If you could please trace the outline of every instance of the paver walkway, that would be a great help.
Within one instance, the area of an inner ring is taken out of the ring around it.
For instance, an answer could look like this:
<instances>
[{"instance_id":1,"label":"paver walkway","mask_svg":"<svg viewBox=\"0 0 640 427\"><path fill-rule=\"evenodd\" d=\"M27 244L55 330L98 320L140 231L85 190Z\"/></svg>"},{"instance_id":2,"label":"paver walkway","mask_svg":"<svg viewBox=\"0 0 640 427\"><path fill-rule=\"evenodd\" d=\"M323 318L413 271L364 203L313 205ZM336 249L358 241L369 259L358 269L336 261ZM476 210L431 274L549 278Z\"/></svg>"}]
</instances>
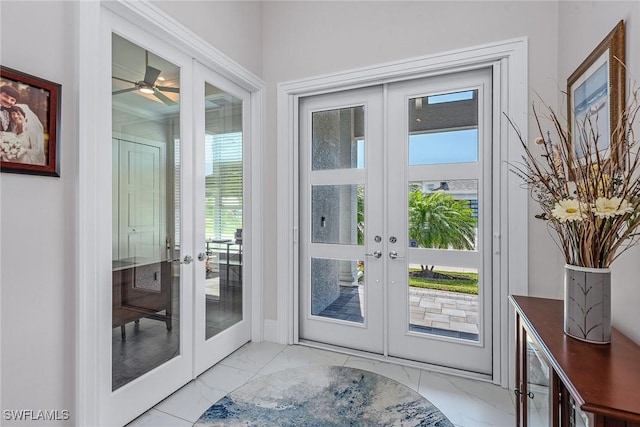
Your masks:
<instances>
[{"instance_id":1,"label":"paver walkway","mask_svg":"<svg viewBox=\"0 0 640 427\"><path fill-rule=\"evenodd\" d=\"M410 327L411 331L429 333L473 340L478 340L478 296L474 295L412 287L409 292L410 314ZM363 286L341 288L341 296L318 315L337 319L358 322L363 322L364 305L363 292Z\"/></svg>"}]
</instances>

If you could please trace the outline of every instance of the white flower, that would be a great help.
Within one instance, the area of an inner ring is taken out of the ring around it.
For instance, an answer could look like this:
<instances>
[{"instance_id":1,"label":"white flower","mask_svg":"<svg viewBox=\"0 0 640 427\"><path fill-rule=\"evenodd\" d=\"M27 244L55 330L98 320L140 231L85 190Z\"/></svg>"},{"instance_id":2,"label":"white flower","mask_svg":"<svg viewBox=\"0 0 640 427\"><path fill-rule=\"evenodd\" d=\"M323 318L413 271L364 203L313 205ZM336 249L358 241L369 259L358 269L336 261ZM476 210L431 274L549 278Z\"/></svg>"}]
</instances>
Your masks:
<instances>
[{"instance_id":1,"label":"white flower","mask_svg":"<svg viewBox=\"0 0 640 427\"><path fill-rule=\"evenodd\" d=\"M582 206L584 205L577 200L573 199L564 199L557 202L556 203L552 211L552 215L561 222L570 221L581 221L586 215L586 209Z\"/></svg>"},{"instance_id":2,"label":"white flower","mask_svg":"<svg viewBox=\"0 0 640 427\"><path fill-rule=\"evenodd\" d=\"M7 160L13 160L17 159L23 155L26 151L16 134L12 132L0 132L0 157Z\"/></svg>"},{"instance_id":3,"label":"white flower","mask_svg":"<svg viewBox=\"0 0 640 427\"><path fill-rule=\"evenodd\" d=\"M595 216L602 218L609 218L613 217L617 215L622 215L633 211L633 207L629 204L627 200L617 197L613 197L610 199L604 197L600 197L596 199L595 206L592 210Z\"/></svg>"}]
</instances>

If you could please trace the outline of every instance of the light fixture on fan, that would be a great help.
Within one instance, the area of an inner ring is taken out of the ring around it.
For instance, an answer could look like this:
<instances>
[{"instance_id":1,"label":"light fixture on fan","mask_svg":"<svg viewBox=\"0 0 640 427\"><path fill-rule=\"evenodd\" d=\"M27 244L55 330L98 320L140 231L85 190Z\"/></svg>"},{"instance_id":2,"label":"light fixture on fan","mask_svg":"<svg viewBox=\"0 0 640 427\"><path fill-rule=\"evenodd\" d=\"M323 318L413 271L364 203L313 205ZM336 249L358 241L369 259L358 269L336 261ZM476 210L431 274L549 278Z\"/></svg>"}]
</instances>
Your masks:
<instances>
[{"instance_id":1,"label":"light fixture on fan","mask_svg":"<svg viewBox=\"0 0 640 427\"><path fill-rule=\"evenodd\" d=\"M154 91L153 86L147 84L143 82L139 86L139 91L146 94L154 94Z\"/></svg>"}]
</instances>

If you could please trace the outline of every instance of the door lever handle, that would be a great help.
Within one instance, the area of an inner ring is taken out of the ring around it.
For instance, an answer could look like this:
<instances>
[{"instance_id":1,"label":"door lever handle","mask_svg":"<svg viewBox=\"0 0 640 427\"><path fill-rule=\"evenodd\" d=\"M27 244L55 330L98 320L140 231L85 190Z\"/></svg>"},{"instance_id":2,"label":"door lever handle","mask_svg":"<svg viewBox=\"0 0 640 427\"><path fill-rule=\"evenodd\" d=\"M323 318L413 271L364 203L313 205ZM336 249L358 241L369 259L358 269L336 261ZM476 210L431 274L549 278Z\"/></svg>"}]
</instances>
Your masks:
<instances>
[{"instance_id":1,"label":"door lever handle","mask_svg":"<svg viewBox=\"0 0 640 427\"><path fill-rule=\"evenodd\" d=\"M170 259L166 261L168 262L180 262L180 264L190 264L194 260L192 256L190 255L186 255L183 260L180 260L180 258Z\"/></svg>"},{"instance_id":2,"label":"door lever handle","mask_svg":"<svg viewBox=\"0 0 640 427\"><path fill-rule=\"evenodd\" d=\"M366 252L365 256L373 256L373 257L378 259L381 258L382 254L382 252L380 251L375 251L371 254L367 254Z\"/></svg>"},{"instance_id":3,"label":"door lever handle","mask_svg":"<svg viewBox=\"0 0 640 427\"><path fill-rule=\"evenodd\" d=\"M404 258L406 257L404 256L398 256L398 253L395 251L390 251L389 254L389 258L393 259Z\"/></svg>"}]
</instances>

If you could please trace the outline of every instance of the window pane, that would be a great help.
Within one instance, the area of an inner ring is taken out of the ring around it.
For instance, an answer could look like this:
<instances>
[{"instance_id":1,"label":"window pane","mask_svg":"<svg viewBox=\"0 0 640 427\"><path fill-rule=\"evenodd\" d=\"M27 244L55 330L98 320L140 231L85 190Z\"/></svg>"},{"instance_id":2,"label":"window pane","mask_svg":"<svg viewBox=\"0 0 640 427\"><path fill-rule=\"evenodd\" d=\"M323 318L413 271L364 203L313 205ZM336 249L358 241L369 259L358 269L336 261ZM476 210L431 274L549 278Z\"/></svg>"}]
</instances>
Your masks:
<instances>
[{"instance_id":1,"label":"window pane","mask_svg":"<svg viewBox=\"0 0 640 427\"><path fill-rule=\"evenodd\" d=\"M112 38L112 71L113 81L112 112L113 140L112 175L113 182L112 217L112 390L117 389L170 360L180 354L180 318L179 313L180 267L169 260L181 257L179 244L180 226L179 208L181 195L179 177L180 95L179 91L180 67L114 34ZM149 85L156 86L155 92L144 93L139 89L144 78Z\"/></svg>"},{"instance_id":2,"label":"window pane","mask_svg":"<svg viewBox=\"0 0 640 427\"><path fill-rule=\"evenodd\" d=\"M409 305L410 319L409 330L415 333L436 335L478 341L479 337L478 277L478 271L470 268L457 268L445 266L421 265L409 265Z\"/></svg>"},{"instance_id":3,"label":"window pane","mask_svg":"<svg viewBox=\"0 0 640 427\"><path fill-rule=\"evenodd\" d=\"M478 180L451 180L449 181L415 181L409 183L409 205L408 209L409 223L409 246L422 248L462 250L476 250L477 246L478 216Z\"/></svg>"},{"instance_id":4,"label":"window pane","mask_svg":"<svg viewBox=\"0 0 640 427\"><path fill-rule=\"evenodd\" d=\"M478 162L478 118L477 91L469 91L414 98L409 100L409 165L422 165L473 162Z\"/></svg>"},{"instance_id":5,"label":"window pane","mask_svg":"<svg viewBox=\"0 0 640 427\"><path fill-rule=\"evenodd\" d=\"M312 114L312 170L364 168L364 135L363 130L364 106L316 112Z\"/></svg>"},{"instance_id":6,"label":"window pane","mask_svg":"<svg viewBox=\"0 0 640 427\"><path fill-rule=\"evenodd\" d=\"M205 339L210 338L242 320L242 298L243 240L242 236L243 220L243 159L242 100L235 97L208 83L205 83L205 155L204 159L205 181L205 233L207 256L205 273L206 313Z\"/></svg>"},{"instance_id":7,"label":"window pane","mask_svg":"<svg viewBox=\"0 0 640 427\"><path fill-rule=\"evenodd\" d=\"M312 243L325 243L363 245L364 241L364 185L314 185L312 189L312 216L311 220L312 226Z\"/></svg>"},{"instance_id":8,"label":"window pane","mask_svg":"<svg viewBox=\"0 0 640 427\"><path fill-rule=\"evenodd\" d=\"M365 302L364 288L361 283L364 276L364 261L350 260L311 258L311 314L317 316L360 323L364 322L365 311L364 300Z\"/></svg>"}]
</instances>

